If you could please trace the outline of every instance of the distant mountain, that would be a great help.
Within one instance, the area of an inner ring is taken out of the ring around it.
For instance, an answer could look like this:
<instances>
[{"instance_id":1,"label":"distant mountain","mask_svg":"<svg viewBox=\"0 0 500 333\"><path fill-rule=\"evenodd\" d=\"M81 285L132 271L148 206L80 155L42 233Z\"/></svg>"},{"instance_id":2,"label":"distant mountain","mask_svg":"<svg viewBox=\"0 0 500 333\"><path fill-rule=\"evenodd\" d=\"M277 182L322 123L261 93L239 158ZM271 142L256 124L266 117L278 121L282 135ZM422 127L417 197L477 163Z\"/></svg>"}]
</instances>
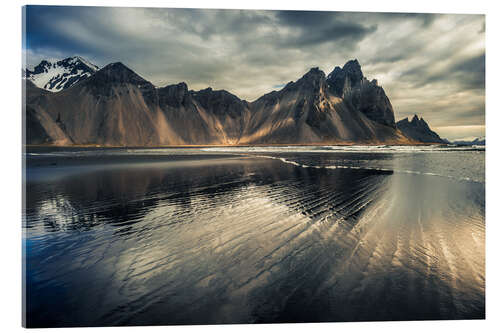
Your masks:
<instances>
[{"instance_id":1,"label":"distant mountain","mask_svg":"<svg viewBox=\"0 0 500 333\"><path fill-rule=\"evenodd\" d=\"M37 87L54 92L69 88L70 87L80 81L94 74L99 68L81 57L75 56L55 62L50 62L45 60L41 61L33 70L26 69L23 72L24 77L34 83Z\"/></svg>"},{"instance_id":2,"label":"distant mountain","mask_svg":"<svg viewBox=\"0 0 500 333\"><path fill-rule=\"evenodd\" d=\"M469 139L456 140L450 143L458 145L465 145L469 146L476 145L484 145L486 144L486 140L485 137L477 137L479 138Z\"/></svg>"},{"instance_id":3,"label":"distant mountain","mask_svg":"<svg viewBox=\"0 0 500 333\"><path fill-rule=\"evenodd\" d=\"M411 121L407 118L402 119L396 123L397 128L407 137L416 141L424 143L446 143L446 141L440 138L440 137L436 132L432 131L428 125L423 118L419 118L415 114Z\"/></svg>"},{"instance_id":4,"label":"distant mountain","mask_svg":"<svg viewBox=\"0 0 500 333\"><path fill-rule=\"evenodd\" d=\"M205 89L198 91L189 90L185 82L158 88L121 63L112 63L58 92L51 92L40 88L30 82L26 81L26 119L28 126L26 144L91 144L124 146L246 144L407 144L418 142L404 135L396 126L392 107L384 91L375 80L369 82L364 76L356 59L345 64L343 68L337 67L328 76L317 68L313 68L296 81L288 83L283 89L266 94L252 102L247 102L224 90Z\"/></svg>"}]
</instances>

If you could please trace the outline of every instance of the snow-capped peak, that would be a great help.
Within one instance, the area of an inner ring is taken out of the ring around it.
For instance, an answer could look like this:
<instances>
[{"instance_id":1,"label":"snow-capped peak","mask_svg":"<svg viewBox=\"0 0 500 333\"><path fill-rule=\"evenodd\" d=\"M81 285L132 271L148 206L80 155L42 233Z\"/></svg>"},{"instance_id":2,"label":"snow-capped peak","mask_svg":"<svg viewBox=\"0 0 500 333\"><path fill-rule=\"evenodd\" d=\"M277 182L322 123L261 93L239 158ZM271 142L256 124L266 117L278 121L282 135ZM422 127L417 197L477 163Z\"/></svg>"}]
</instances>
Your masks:
<instances>
[{"instance_id":1,"label":"snow-capped peak","mask_svg":"<svg viewBox=\"0 0 500 333\"><path fill-rule=\"evenodd\" d=\"M91 63L85 59L79 56L74 56L73 58L75 63L79 61L86 65L87 66L95 71L97 71L99 69L98 66L95 65Z\"/></svg>"},{"instance_id":2,"label":"snow-capped peak","mask_svg":"<svg viewBox=\"0 0 500 333\"><path fill-rule=\"evenodd\" d=\"M39 65L35 66L33 70L26 69L25 73L25 77L39 87L47 90L56 92L70 87L80 81L94 74L98 69L98 67L83 58L79 56L74 56L58 61L52 61L42 60Z\"/></svg>"}]
</instances>

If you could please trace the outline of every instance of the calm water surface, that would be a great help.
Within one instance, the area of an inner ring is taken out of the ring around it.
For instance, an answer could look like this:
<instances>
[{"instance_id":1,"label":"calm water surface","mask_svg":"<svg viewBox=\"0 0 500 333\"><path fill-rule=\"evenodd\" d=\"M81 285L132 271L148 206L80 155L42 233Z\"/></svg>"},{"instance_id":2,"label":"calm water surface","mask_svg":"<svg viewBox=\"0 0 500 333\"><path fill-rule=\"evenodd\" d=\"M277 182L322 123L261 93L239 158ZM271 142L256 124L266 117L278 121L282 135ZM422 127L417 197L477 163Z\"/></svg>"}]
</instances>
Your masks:
<instances>
[{"instance_id":1,"label":"calm water surface","mask_svg":"<svg viewBox=\"0 0 500 333\"><path fill-rule=\"evenodd\" d=\"M405 150L371 149L348 151L309 147L302 149L150 149L31 149L26 155L26 206L23 225L27 324L32 327L230 323L253 323L484 318L485 263L484 259L485 215L484 150Z\"/></svg>"}]
</instances>

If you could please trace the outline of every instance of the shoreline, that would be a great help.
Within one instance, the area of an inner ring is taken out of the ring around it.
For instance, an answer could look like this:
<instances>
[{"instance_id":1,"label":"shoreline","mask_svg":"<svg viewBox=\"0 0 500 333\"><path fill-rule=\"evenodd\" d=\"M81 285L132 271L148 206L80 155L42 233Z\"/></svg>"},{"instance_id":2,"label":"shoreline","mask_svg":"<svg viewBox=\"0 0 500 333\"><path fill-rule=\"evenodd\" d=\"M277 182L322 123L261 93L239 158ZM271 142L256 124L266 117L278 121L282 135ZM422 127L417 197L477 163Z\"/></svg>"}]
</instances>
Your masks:
<instances>
[{"instance_id":1,"label":"shoreline","mask_svg":"<svg viewBox=\"0 0 500 333\"><path fill-rule=\"evenodd\" d=\"M58 155L52 156L38 156L26 158L26 167L30 168L49 167L84 167L102 165L100 166L113 165L124 165L130 167L138 164L175 163L188 163L191 165L194 163L205 163L211 161L217 161L239 159L247 159L248 156L237 154L224 154L218 153L216 154L188 154L150 155L138 154L129 155L125 154L113 155L94 155L86 156L76 155L62 156Z\"/></svg>"},{"instance_id":2,"label":"shoreline","mask_svg":"<svg viewBox=\"0 0 500 333\"><path fill-rule=\"evenodd\" d=\"M267 147L308 146L366 146L368 147L385 145L386 146L422 146L445 145L449 144L437 143L411 143L406 144L400 143L395 144L387 143L339 143L335 144L329 143L305 143L301 144L293 143L288 144L239 144L229 145L225 144L189 145L176 145L142 146L138 146L130 145L132 146L118 145L101 145L97 144L79 145L65 145L43 144L27 144L23 145L23 148L125 148L134 149L138 148L147 149L174 148L174 149L181 148L208 148L215 147L219 148L236 147Z\"/></svg>"}]
</instances>

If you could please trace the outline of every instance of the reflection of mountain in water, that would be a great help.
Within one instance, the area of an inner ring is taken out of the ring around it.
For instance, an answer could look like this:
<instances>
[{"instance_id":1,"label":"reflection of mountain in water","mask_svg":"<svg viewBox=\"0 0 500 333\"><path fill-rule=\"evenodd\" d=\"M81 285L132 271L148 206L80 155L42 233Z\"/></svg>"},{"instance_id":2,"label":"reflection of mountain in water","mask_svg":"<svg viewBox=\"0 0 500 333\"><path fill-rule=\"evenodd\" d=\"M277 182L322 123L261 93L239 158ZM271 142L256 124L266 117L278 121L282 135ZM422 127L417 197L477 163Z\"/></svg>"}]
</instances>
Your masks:
<instances>
[{"instance_id":1,"label":"reflection of mountain in water","mask_svg":"<svg viewBox=\"0 0 500 333\"><path fill-rule=\"evenodd\" d=\"M397 174L378 170L305 168L270 159L219 159L196 164L191 163L173 167L171 163L129 164L126 169L108 168L79 175L28 183L27 222L29 238L27 248L28 268L28 311L32 326L223 323L484 318L484 184L454 181L440 177Z\"/></svg>"},{"instance_id":2,"label":"reflection of mountain in water","mask_svg":"<svg viewBox=\"0 0 500 333\"><path fill-rule=\"evenodd\" d=\"M261 161L257 168L254 162L225 165L212 165L208 168L204 167L194 168L187 174L184 169L164 169L157 167L144 168L116 169L85 173L77 177L72 176L61 179L56 186L43 183L27 184L28 215L41 216L46 231L79 230L87 230L102 223L108 223L115 226L129 225L138 222L157 206L175 207L180 211L190 212L194 208L192 201L202 197L208 207L216 207L232 200L231 193L252 185L261 186L273 186L289 179L289 169L282 173L283 165L276 161ZM321 188L326 187L348 198L359 190L360 184L351 182L348 170L336 175L326 171L295 168L293 177L302 181L283 190L285 195L294 197L300 201L302 192L302 182L312 184L311 197L304 198L305 202L294 207L307 216L311 200L319 201L322 195ZM388 173L367 170L357 172L357 177L371 177ZM27 227L36 227L41 221L28 219Z\"/></svg>"}]
</instances>

